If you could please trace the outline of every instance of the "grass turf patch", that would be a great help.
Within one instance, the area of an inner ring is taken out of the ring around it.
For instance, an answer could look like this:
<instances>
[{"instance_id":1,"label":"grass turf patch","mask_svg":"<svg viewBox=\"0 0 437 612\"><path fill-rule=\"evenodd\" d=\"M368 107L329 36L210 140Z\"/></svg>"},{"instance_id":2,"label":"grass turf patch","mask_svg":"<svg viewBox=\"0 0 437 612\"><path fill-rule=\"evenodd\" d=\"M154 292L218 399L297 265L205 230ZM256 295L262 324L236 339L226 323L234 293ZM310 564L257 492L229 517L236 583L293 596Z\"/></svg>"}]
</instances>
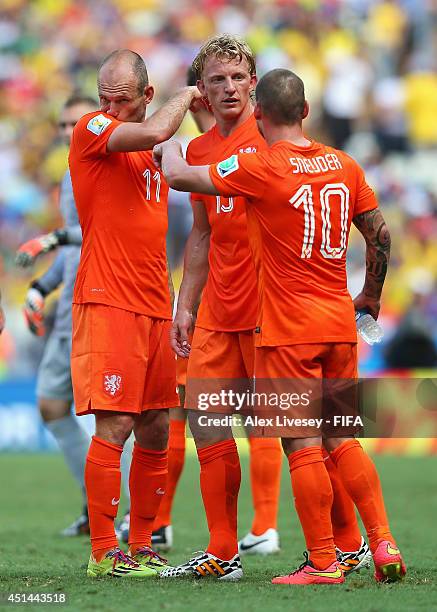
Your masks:
<instances>
[{"instance_id":1,"label":"grass turf patch","mask_svg":"<svg viewBox=\"0 0 437 612\"><path fill-rule=\"evenodd\" d=\"M74 610L136 610L150 606L167 610L226 610L230 612L245 610L325 610L334 608L338 611L356 609L362 611L437 610L435 522L437 514L437 489L435 485L435 457L380 457L375 460L380 473L393 532L406 559L409 574L402 584L376 585L369 570L352 575L343 586L289 587L269 584L272 577L295 569L303 559L304 542L293 506L289 476L284 461L279 520L282 550L278 555L262 558L248 556L243 559L245 575L241 582L234 584L220 583L211 579L198 581L149 579L136 582L109 579L89 580L85 574L89 553L88 538L63 538L57 534L80 512L81 498L60 455L26 455L4 454L0 456L0 485L2 492L0 587L1 593L26 592L67 593L67 604L63 607ZM198 483L199 468L197 458L189 452L176 497L173 519L175 546L168 556L172 564L183 562L195 551L207 546L208 536ZM242 452L243 479L239 508L239 530L242 537L250 528L252 516L247 454ZM42 604L26 604L27 609L41 608Z\"/></svg>"}]
</instances>

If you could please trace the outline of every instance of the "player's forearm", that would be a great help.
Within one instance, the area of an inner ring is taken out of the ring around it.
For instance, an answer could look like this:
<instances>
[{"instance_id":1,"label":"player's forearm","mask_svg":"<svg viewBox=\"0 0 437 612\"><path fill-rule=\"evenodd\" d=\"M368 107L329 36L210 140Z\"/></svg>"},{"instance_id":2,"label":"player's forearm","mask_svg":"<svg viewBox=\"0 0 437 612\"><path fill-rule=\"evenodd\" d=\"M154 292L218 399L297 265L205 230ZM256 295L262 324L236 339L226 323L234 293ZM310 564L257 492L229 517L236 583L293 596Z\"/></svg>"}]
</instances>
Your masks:
<instances>
[{"instance_id":1,"label":"player's forearm","mask_svg":"<svg viewBox=\"0 0 437 612\"><path fill-rule=\"evenodd\" d=\"M375 300L379 300L381 295L389 263L391 243L391 239L390 234L382 214L379 208L359 215L353 219L354 224L363 236L366 242L366 273L363 293L367 296Z\"/></svg>"},{"instance_id":2,"label":"player's forearm","mask_svg":"<svg viewBox=\"0 0 437 612\"><path fill-rule=\"evenodd\" d=\"M57 288L62 283L65 263L65 253L62 248L58 253L54 261L47 271L33 283L37 283L38 290L45 296L49 294Z\"/></svg>"},{"instance_id":3,"label":"player's forearm","mask_svg":"<svg viewBox=\"0 0 437 612\"><path fill-rule=\"evenodd\" d=\"M218 195L219 193L210 179L208 166L190 166L182 156L180 149L167 143L164 146L161 164L162 171L169 186L178 191L195 192L214 195Z\"/></svg>"},{"instance_id":4,"label":"player's forearm","mask_svg":"<svg viewBox=\"0 0 437 612\"><path fill-rule=\"evenodd\" d=\"M80 225L76 225L74 226L62 228L65 232L65 244L77 246L82 246L82 231Z\"/></svg>"},{"instance_id":5,"label":"player's forearm","mask_svg":"<svg viewBox=\"0 0 437 612\"><path fill-rule=\"evenodd\" d=\"M69 227L65 227L54 230L50 235L53 236L56 243L55 247L68 245L81 246L82 244L82 232L80 224L73 226Z\"/></svg>"},{"instance_id":6,"label":"player's forearm","mask_svg":"<svg viewBox=\"0 0 437 612\"><path fill-rule=\"evenodd\" d=\"M190 191L190 189L185 189L185 183L190 177L190 167L182 156L181 148L171 147L166 145L162 145L165 147L161 162L162 171L170 187L179 191Z\"/></svg>"},{"instance_id":7,"label":"player's forearm","mask_svg":"<svg viewBox=\"0 0 437 612\"><path fill-rule=\"evenodd\" d=\"M180 126L184 117L190 106L193 100L194 94L194 88L190 87L185 87L178 92L166 103L149 118L145 121L144 125L145 129L149 130L156 134L156 144L167 140L173 136ZM153 148L153 144L150 148Z\"/></svg>"},{"instance_id":8,"label":"player's forearm","mask_svg":"<svg viewBox=\"0 0 437 612\"><path fill-rule=\"evenodd\" d=\"M202 232L194 228L188 239L185 251L184 262L184 271L182 284L179 292L178 303L178 310L184 310L194 315L200 301L202 291L206 283L209 269L209 265L208 258L209 252L210 232Z\"/></svg>"},{"instance_id":9,"label":"player's forearm","mask_svg":"<svg viewBox=\"0 0 437 612\"><path fill-rule=\"evenodd\" d=\"M170 138L178 129L195 95L196 88L188 87L182 89L148 119L141 123L126 122L116 128L110 136L107 145L108 152L125 152L145 150L151 150L156 145Z\"/></svg>"}]
</instances>

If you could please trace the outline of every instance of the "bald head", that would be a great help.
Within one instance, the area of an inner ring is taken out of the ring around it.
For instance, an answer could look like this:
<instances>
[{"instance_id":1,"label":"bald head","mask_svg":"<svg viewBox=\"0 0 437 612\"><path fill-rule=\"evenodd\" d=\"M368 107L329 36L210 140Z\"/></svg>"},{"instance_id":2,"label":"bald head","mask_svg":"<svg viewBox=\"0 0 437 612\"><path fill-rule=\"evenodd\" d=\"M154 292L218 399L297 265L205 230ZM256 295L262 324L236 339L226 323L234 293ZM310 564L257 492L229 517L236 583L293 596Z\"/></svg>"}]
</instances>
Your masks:
<instances>
[{"instance_id":1,"label":"bald head","mask_svg":"<svg viewBox=\"0 0 437 612\"><path fill-rule=\"evenodd\" d=\"M265 74L258 83L256 89L256 100L263 114L270 119L271 122L277 125L293 125L297 123L301 123L307 112L307 106L305 102L305 94L303 81L296 74L289 70L283 69L274 69Z\"/></svg>"},{"instance_id":2,"label":"bald head","mask_svg":"<svg viewBox=\"0 0 437 612\"><path fill-rule=\"evenodd\" d=\"M98 76L98 90L101 110L121 121L136 122L144 121L147 106L152 100L154 93L154 89L148 82L148 76L145 64L140 55L128 49L115 50L102 61Z\"/></svg>"},{"instance_id":3,"label":"bald head","mask_svg":"<svg viewBox=\"0 0 437 612\"><path fill-rule=\"evenodd\" d=\"M100 85L101 80L119 81L131 77L135 79L138 89L138 93L142 94L148 85L148 75L145 63L139 54L128 49L123 49L119 50L115 50L105 57L100 66L98 80Z\"/></svg>"}]
</instances>

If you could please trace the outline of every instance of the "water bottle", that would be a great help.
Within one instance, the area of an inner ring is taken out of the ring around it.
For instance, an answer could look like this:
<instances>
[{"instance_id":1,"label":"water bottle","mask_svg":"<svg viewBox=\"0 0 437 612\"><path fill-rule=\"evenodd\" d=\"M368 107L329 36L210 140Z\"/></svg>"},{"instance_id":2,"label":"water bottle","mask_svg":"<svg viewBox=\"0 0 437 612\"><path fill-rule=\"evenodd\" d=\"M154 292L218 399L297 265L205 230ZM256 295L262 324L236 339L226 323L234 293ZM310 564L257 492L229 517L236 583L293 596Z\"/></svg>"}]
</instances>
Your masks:
<instances>
[{"instance_id":1,"label":"water bottle","mask_svg":"<svg viewBox=\"0 0 437 612\"><path fill-rule=\"evenodd\" d=\"M371 345L381 342L384 335L384 333L381 327L375 319L365 310L360 310L355 312L355 315L357 330L365 342Z\"/></svg>"}]
</instances>

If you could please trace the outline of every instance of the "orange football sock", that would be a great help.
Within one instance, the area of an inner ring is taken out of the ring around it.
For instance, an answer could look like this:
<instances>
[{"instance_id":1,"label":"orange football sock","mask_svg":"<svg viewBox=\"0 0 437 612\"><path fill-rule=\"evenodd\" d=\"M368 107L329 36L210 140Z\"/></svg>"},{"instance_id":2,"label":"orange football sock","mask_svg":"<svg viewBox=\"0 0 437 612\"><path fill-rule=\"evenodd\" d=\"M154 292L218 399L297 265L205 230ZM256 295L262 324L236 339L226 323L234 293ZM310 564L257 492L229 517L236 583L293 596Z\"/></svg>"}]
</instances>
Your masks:
<instances>
[{"instance_id":1,"label":"orange football sock","mask_svg":"<svg viewBox=\"0 0 437 612\"><path fill-rule=\"evenodd\" d=\"M260 535L270 528L277 529L277 518L280 488L281 470L283 453L279 439L249 437L250 453L250 472L253 502L255 512L251 532L255 535Z\"/></svg>"},{"instance_id":2,"label":"orange football sock","mask_svg":"<svg viewBox=\"0 0 437 612\"><path fill-rule=\"evenodd\" d=\"M123 447L93 436L91 441L86 460L85 469L85 484L87 495L92 553L96 560L100 561L108 550L118 546L114 528L114 521L116 517L120 496L120 485L121 481L120 462Z\"/></svg>"},{"instance_id":3,"label":"orange football sock","mask_svg":"<svg viewBox=\"0 0 437 612\"><path fill-rule=\"evenodd\" d=\"M333 491L333 502L331 512L331 518L335 544L340 550L349 552L359 550L361 542L361 534L356 514L354 503L344 487L342 480L335 465L329 455L330 454L323 448L323 455Z\"/></svg>"},{"instance_id":4,"label":"orange football sock","mask_svg":"<svg viewBox=\"0 0 437 612\"><path fill-rule=\"evenodd\" d=\"M171 524L171 512L176 488L180 478L184 464L185 456L186 437L185 432L185 420L180 420L170 419L169 426L168 461L168 474L166 490L161 503L158 514L155 520L153 530L155 530Z\"/></svg>"},{"instance_id":5,"label":"orange football sock","mask_svg":"<svg viewBox=\"0 0 437 612\"><path fill-rule=\"evenodd\" d=\"M394 541L389 528L379 477L373 462L363 449L358 441L354 439L343 443L330 454L346 489L357 507L366 530L369 540L371 551L375 551L380 541L385 540Z\"/></svg>"},{"instance_id":6,"label":"orange football sock","mask_svg":"<svg viewBox=\"0 0 437 612\"><path fill-rule=\"evenodd\" d=\"M208 524L210 539L207 551L224 560L230 560L238 551L237 527L237 502L241 479L240 463L236 444L234 439L229 439L197 450L200 466L200 486Z\"/></svg>"},{"instance_id":7,"label":"orange football sock","mask_svg":"<svg viewBox=\"0 0 437 612\"><path fill-rule=\"evenodd\" d=\"M143 546L151 546L151 537L153 525L161 502L165 493L168 469L167 450L158 451L142 448L136 441L133 450L129 481L130 496L131 502L130 511L129 548L133 555L137 549Z\"/></svg>"},{"instance_id":8,"label":"orange football sock","mask_svg":"<svg viewBox=\"0 0 437 612\"><path fill-rule=\"evenodd\" d=\"M331 522L331 509L333 497L333 493L329 477L324 464L321 446L312 446L293 452L288 457L291 478L296 510L302 527L310 559L317 569L325 569L336 560L335 548Z\"/></svg>"}]
</instances>

